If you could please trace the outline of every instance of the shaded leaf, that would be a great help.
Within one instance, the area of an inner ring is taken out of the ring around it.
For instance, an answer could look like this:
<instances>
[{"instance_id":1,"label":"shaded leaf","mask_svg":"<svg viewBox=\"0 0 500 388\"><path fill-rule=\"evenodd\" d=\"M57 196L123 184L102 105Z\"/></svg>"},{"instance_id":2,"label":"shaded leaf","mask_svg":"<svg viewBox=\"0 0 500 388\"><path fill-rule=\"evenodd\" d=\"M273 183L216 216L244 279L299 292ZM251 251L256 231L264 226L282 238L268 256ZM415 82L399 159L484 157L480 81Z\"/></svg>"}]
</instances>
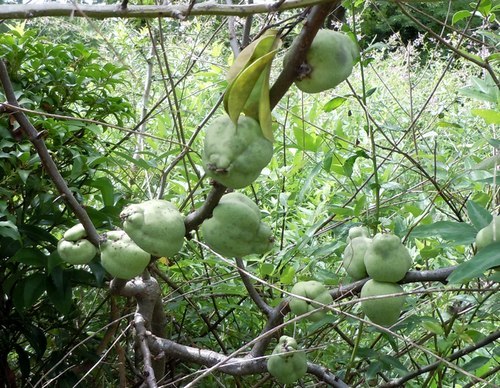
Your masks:
<instances>
[{"instance_id":1,"label":"shaded leaf","mask_svg":"<svg viewBox=\"0 0 500 388\"><path fill-rule=\"evenodd\" d=\"M500 241L487 246L479 251L474 257L460 265L448 276L447 280L451 283L461 283L480 276L489 269L500 265Z\"/></svg>"},{"instance_id":2,"label":"shaded leaf","mask_svg":"<svg viewBox=\"0 0 500 388\"><path fill-rule=\"evenodd\" d=\"M467 204L467 209L468 215L472 223L478 231L486 226L492 221L493 217L491 213L486 209L477 203L471 200L468 200L466 206Z\"/></svg>"},{"instance_id":3,"label":"shaded leaf","mask_svg":"<svg viewBox=\"0 0 500 388\"><path fill-rule=\"evenodd\" d=\"M410 237L417 238L439 237L459 245L471 244L475 239L477 231L474 227L466 223L449 221L439 221L435 223L427 225L419 225L411 232Z\"/></svg>"}]
</instances>

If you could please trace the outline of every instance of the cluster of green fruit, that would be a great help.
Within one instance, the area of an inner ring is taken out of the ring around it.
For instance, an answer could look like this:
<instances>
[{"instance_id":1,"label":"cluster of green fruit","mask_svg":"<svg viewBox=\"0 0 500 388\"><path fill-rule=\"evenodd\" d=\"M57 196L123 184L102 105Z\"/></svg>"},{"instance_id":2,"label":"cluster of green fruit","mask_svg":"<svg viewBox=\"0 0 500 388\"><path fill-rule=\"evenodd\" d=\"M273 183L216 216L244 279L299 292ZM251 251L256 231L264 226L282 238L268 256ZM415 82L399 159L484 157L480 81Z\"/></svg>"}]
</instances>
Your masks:
<instances>
[{"instance_id":1,"label":"cluster of green fruit","mask_svg":"<svg viewBox=\"0 0 500 388\"><path fill-rule=\"evenodd\" d=\"M109 231L103 234L99 247L102 265L112 276L123 279L128 280L141 274L150 262L151 256L171 256L175 254L182 248L185 232L184 218L174 205L167 201L161 200L150 200L137 204L130 205L123 210L120 215L123 222L123 230L117 230ZM91 242L86 239L87 235L85 229L81 224L77 224L64 233L63 238L59 241L57 249L60 257L65 261L71 264L88 264L99 251Z\"/></svg>"},{"instance_id":2,"label":"cluster of green fruit","mask_svg":"<svg viewBox=\"0 0 500 388\"><path fill-rule=\"evenodd\" d=\"M392 234L377 234L371 239L367 229L363 227L354 227L349 230L346 247L343 254L343 265L346 271L353 279L358 280L370 275L370 279L364 284L361 291L361 298L374 298L361 301L361 308L371 321L381 326L391 326L398 320L405 301L405 295L382 297L386 295L404 293L403 287L396 283L402 280L412 265L412 259L408 250L401 242L400 238Z\"/></svg>"},{"instance_id":3,"label":"cluster of green fruit","mask_svg":"<svg viewBox=\"0 0 500 388\"><path fill-rule=\"evenodd\" d=\"M87 235L83 226L79 224L66 231L58 244L57 251L62 259L71 264L88 264L100 250L102 265L112 276L127 280L141 274L150 262L151 256L164 257L174 256L182 248L186 232L184 218L174 205L165 200L151 200L136 204L129 205L120 214L123 224L123 230L115 230L104 233L99 249L86 239ZM213 216L203 222L201 228L206 243L215 251L224 256L239 257L255 253L263 253L271 249L273 242L272 232L269 226L261 221L260 211L256 204L243 194L237 193L230 193L223 196L213 212Z\"/></svg>"}]
</instances>

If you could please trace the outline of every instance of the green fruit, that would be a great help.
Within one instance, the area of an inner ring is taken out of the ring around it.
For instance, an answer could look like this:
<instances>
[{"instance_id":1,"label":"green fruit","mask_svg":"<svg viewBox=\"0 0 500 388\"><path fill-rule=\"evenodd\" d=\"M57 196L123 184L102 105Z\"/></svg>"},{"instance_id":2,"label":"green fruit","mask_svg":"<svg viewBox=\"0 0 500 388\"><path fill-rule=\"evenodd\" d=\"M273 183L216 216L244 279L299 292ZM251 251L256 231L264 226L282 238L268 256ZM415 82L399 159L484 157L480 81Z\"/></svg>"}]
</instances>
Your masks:
<instances>
[{"instance_id":1,"label":"green fruit","mask_svg":"<svg viewBox=\"0 0 500 388\"><path fill-rule=\"evenodd\" d=\"M368 276L365 265L364 258L366 251L371 243L372 240L369 238L361 236L352 238L349 243L346 247L343 254L343 265L347 273L355 280L363 279Z\"/></svg>"},{"instance_id":2,"label":"green fruit","mask_svg":"<svg viewBox=\"0 0 500 388\"><path fill-rule=\"evenodd\" d=\"M175 255L182 247L184 240L184 236L186 232L183 217L174 205L169 202L162 200L150 200L137 204L129 205L121 212L120 216L123 222L123 228L130 238L141 248L152 255L160 257L164 256L167 257Z\"/></svg>"},{"instance_id":3,"label":"green fruit","mask_svg":"<svg viewBox=\"0 0 500 388\"><path fill-rule=\"evenodd\" d=\"M252 118L244 116L240 116L237 127L227 115L216 118L207 129L204 141L204 148L202 158L204 168L208 176L227 187L235 189L250 185L260 174L262 170L271 160L273 153L272 143L264 137L258 122Z\"/></svg>"},{"instance_id":4,"label":"green fruit","mask_svg":"<svg viewBox=\"0 0 500 388\"><path fill-rule=\"evenodd\" d=\"M223 196L213 212L213 216L202 223L201 230L204 240L210 248L221 255L228 257L240 257L252 254L261 254L271 249L274 241L270 227L262 222L259 208L254 202L244 195L240 193L233 192Z\"/></svg>"},{"instance_id":5,"label":"green fruit","mask_svg":"<svg viewBox=\"0 0 500 388\"><path fill-rule=\"evenodd\" d=\"M76 241L69 241L63 238L58 243L57 247L57 251L62 260L70 264L87 264L93 259L97 252L97 248L89 241L85 239L80 239Z\"/></svg>"},{"instance_id":6,"label":"green fruit","mask_svg":"<svg viewBox=\"0 0 500 388\"><path fill-rule=\"evenodd\" d=\"M353 239L357 237L365 237L369 238L370 234L367 228L363 226L356 226L350 228L348 233L347 242L348 243Z\"/></svg>"},{"instance_id":7,"label":"green fruit","mask_svg":"<svg viewBox=\"0 0 500 388\"><path fill-rule=\"evenodd\" d=\"M477 235L475 240L477 249L479 250L495 242L500 241L500 216L494 216L492 220L489 225L479 231Z\"/></svg>"},{"instance_id":8,"label":"green fruit","mask_svg":"<svg viewBox=\"0 0 500 388\"><path fill-rule=\"evenodd\" d=\"M308 73L303 75L299 74L299 78L295 82L298 88L306 93L316 93L333 88L348 78L352 71L355 62L359 56L359 51L355 42L348 36L340 32L322 29L324 30L319 30L310 47L306 55L306 59L302 67ZM290 50L284 59L285 66L289 59L290 53L294 50Z\"/></svg>"},{"instance_id":9,"label":"green fruit","mask_svg":"<svg viewBox=\"0 0 500 388\"><path fill-rule=\"evenodd\" d=\"M82 224L80 223L75 225L69 229L64 233L63 238L68 241L77 241L86 237L87 237L87 234Z\"/></svg>"},{"instance_id":10,"label":"green fruit","mask_svg":"<svg viewBox=\"0 0 500 388\"><path fill-rule=\"evenodd\" d=\"M361 308L371 321L382 326L390 326L397 322L405 302L405 295L361 301ZM394 283L380 282L371 279L366 282L362 288L360 296L363 298L400 293L404 292L403 288L398 284Z\"/></svg>"},{"instance_id":11,"label":"green fruit","mask_svg":"<svg viewBox=\"0 0 500 388\"><path fill-rule=\"evenodd\" d=\"M398 236L391 234L378 234L374 236L371 244L367 247L364 258L365 267L368 274L372 279L382 282L397 282L404 278L412 264L412 259L408 250L402 243Z\"/></svg>"},{"instance_id":12,"label":"green fruit","mask_svg":"<svg viewBox=\"0 0 500 388\"><path fill-rule=\"evenodd\" d=\"M150 254L140 248L133 241L124 231L111 231L104 234L105 241L101 243L101 263L105 270L114 277L122 279L129 280L141 274L150 262Z\"/></svg>"},{"instance_id":13,"label":"green fruit","mask_svg":"<svg viewBox=\"0 0 500 388\"><path fill-rule=\"evenodd\" d=\"M333 303L333 298L321 282L310 280L312 281L305 281L296 283L291 290L291 294L297 295L306 298L310 299L313 301L308 301L292 296L289 303L290 309L294 315L301 315L321 307L324 305L328 305ZM318 321L324 318L327 312L323 309L316 312L306 317L306 319L313 321Z\"/></svg>"},{"instance_id":14,"label":"green fruit","mask_svg":"<svg viewBox=\"0 0 500 388\"><path fill-rule=\"evenodd\" d=\"M299 350L296 340L294 338L286 336L281 336L278 344L273 351L267 362L267 366L268 372L278 380L282 384L292 384L305 375L307 371L307 361L305 352L303 350Z\"/></svg>"}]
</instances>

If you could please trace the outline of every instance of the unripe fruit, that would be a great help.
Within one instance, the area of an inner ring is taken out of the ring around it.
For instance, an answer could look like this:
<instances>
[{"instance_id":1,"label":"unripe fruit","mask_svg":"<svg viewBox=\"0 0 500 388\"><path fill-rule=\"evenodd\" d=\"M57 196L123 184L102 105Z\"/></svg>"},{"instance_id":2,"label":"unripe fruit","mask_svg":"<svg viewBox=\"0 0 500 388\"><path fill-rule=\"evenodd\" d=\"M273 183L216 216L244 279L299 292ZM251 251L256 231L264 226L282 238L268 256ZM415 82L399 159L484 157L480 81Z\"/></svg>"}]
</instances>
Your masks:
<instances>
[{"instance_id":1,"label":"unripe fruit","mask_svg":"<svg viewBox=\"0 0 500 388\"><path fill-rule=\"evenodd\" d=\"M373 237L371 244L367 248L364 257L364 261L367 273L373 279L382 282L397 282L404 278L405 275L411 267L412 259L408 250L402 243L398 236L391 234L378 234Z\"/></svg>"},{"instance_id":2,"label":"unripe fruit","mask_svg":"<svg viewBox=\"0 0 500 388\"><path fill-rule=\"evenodd\" d=\"M323 29L318 31L306 55L306 62L302 65L306 74L294 82L299 89L306 93L316 93L333 88L348 78L352 71L355 62L359 56L359 51L355 42L345 34L336 31ZM294 50L290 50L288 55L285 55L284 61L286 66L290 53Z\"/></svg>"},{"instance_id":3,"label":"unripe fruit","mask_svg":"<svg viewBox=\"0 0 500 388\"><path fill-rule=\"evenodd\" d=\"M369 238L370 234L367 228L363 226L355 226L350 228L348 233L347 242L348 243L353 239L357 237L364 237Z\"/></svg>"},{"instance_id":4,"label":"unripe fruit","mask_svg":"<svg viewBox=\"0 0 500 388\"><path fill-rule=\"evenodd\" d=\"M479 250L495 242L500 241L500 216L494 216L492 220L489 225L479 231L475 239L477 250Z\"/></svg>"},{"instance_id":5,"label":"unripe fruit","mask_svg":"<svg viewBox=\"0 0 500 388\"><path fill-rule=\"evenodd\" d=\"M70 264L86 264L90 262L94 257L97 253L97 248L89 241L85 239L80 239L76 241L69 241L65 239L61 239L58 243L57 247L57 251L62 260Z\"/></svg>"},{"instance_id":6,"label":"unripe fruit","mask_svg":"<svg viewBox=\"0 0 500 388\"><path fill-rule=\"evenodd\" d=\"M270 374L276 378L281 384L292 384L305 375L307 371L307 361L305 352L303 350L299 350L296 340L294 338L286 336L281 336L278 344L273 351L267 362L267 368Z\"/></svg>"},{"instance_id":7,"label":"unripe fruit","mask_svg":"<svg viewBox=\"0 0 500 388\"><path fill-rule=\"evenodd\" d=\"M361 301L361 308L362 310L372 322L382 326L390 326L397 322L406 299L404 295L391 297L368 300ZM399 284L394 283L380 282L371 279L366 282L362 288L360 296L364 298L375 296L380 296L405 292Z\"/></svg>"},{"instance_id":8,"label":"unripe fruit","mask_svg":"<svg viewBox=\"0 0 500 388\"><path fill-rule=\"evenodd\" d=\"M258 122L250 117L240 116L237 127L228 116L224 115L217 118L208 126L204 140L203 161L203 166L208 176L227 187L235 189L242 188L249 185L256 180L262 170L271 160L273 153L273 144L265 138Z\"/></svg>"},{"instance_id":9,"label":"unripe fruit","mask_svg":"<svg viewBox=\"0 0 500 388\"><path fill-rule=\"evenodd\" d=\"M167 201L161 200L150 200L137 204L129 205L121 212L120 216L123 221L123 228L130 238L141 248L152 255L160 257L165 256L165 257L172 256L178 252L182 247L184 241L185 229L184 220L181 214L174 205Z\"/></svg>"},{"instance_id":10,"label":"unripe fruit","mask_svg":"<svg viewBox=\"0 0 500 388\"><path fill-rule=\"evenodd\" d=\"M297 295L306 298L313 300L309 301L292 296L289 303L290 309L294 315L301 315L314 310L323 306L332 304L333 300L330 294L323 284L317 281L312 280L310 281L305 281L296 283L291 290L291 294ZM324 310L319 310L312 314L305 318L312 321L318 321L324 318L328 312Z\"/></svg>"},{"instance_id":11,"label":"unripe fruit","mask_svg":"<svg viewBox=\"0 0 500 388\"><path fill-rule=\"evenodd\" d=\"M86 237L87 237L87 234L82 224L80 223L75 225L69 229L64 233L63 238L68 241L77 241Z\"/></svg>"},{"instance_id":12,"label":"unripe fruit","mask_svg":"<svg viewBox=\"0 0 500 388\"><path fill-rule=\"evenodd\" d=\"M221 255L227 257L240 257L255 253L260 254L270 250L274 241L270 227L261 221L261 216L259 208L254 202L244 195L240 193L235 192L224 195L221 199L218 205L214 208L212 217L205 220L201 226L201 230L204 240L210 248Z\"/></svg>"},{"instance_id":13,"label":"unripe fruit","mask_svg":"<svg viewBox=\"0 0 500 388\"><path fill-rule=\"evenodd\" d=\"M116 230L105 233L105 241L101 243L101 263L104 269L114 277L122 279L129 280L141 274L150 262L150 254L143 250L133 242L125 232Z\"/></svg>"},{"instance_id":14,"label":"unripe fruit","mask_svg":"<svg viewBox=\"0 0 500 388\"><path fill-rule=\"evenodd\" d=\"M367 273L364 260L364 257L367 250L372 241L371 239L366 237L361 236L352 238L349 243L346 247L343 254L343 265L347 273L355 280L363 279L368 276Z\"/></svg>"}]
</instances>

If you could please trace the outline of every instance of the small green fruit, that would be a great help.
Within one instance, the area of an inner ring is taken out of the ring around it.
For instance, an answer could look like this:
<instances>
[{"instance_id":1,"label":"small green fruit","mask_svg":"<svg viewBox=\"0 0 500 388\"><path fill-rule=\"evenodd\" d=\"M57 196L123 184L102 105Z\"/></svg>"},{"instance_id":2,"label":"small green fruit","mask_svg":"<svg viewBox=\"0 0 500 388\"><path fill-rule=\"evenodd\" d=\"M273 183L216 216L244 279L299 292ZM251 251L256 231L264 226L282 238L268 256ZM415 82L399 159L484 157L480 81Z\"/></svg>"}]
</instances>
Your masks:
<instances>
[{"instance_id":1,"label":"small green fruit","mask_svg":"<svg viewBox=\"0 0 500 388\"><path fill-rule=\"evenodd\" d=\"M352 238L349 243L346 247L343 254L343 265L347 273L355 280L363 279L368 276L367 273L364 260L365 253L372 241L371 239L366 237L361 236Z\"/></svg>"},{"instance_id":2,"label":"small green fruit","mask_svg":"<svg viewBox=\"0 0 500 388\"><path fill-rule=\"evenodd\" d=\"M267 362L267 366L268 372L278 380L282 384L292 384L304 376L307 371L307 360L305 352L303 350L299 350L296 340L294 338L286 336L281 336L278 344L273 351Z\"/></svg>"},{"instance_id":3,"label":"small green fruit","mask_svg":"<svg viewBox=\"0 0 500 388\"><path fill-rule=\"evenodd\" d=\"M357 237L364 237L369 238L370 236L369 230L366 227L362 226L355 226L350 228L348 233L347 242L348 243L353 239Z\"/></svg>"},{"instance_id":4,"label":"small green fruit","mask_svg":"<svg viewBox=\"0 0 500 388\"><path fill-rule=\"evenodd\" d=\"M364 257L364 261L367 273L373 279L382 282L397 282L404 278L412 264L412 259L408 250L402 243L398 236L391 234L376 234L367 248Z\"/></svg>"},{"instance_id":5,"label":"small green fruit","mask_svg":"<svg viewBox=\"0 0 500 388\"><path fill-rule=\"evenodd\" d=\"M213 216L202 223L201 230L204 240L210 248L221 255L227 257L242 257L251 254L261 254L266 252L271 249L274 240L271 229L266 224L261 221L261 216L259 208L254 202L244 195L240 193L233 192L223 196L213 212Z\"/></svg>"},{"instance_id":6,"label":"small green fruit","mask_svg":"<svg viewBox=\"0 0 500 388\"><path fill-rule=\"evenodd\" d=\"M316 93L333 88L348 78L352 71L355 62L359 56L359 51L355 42L345 34L336 31L323 29L319 30L310 47L306 55L306 60L302 67L311 71L295 81L295 83L299 89L306 93ZM289 54L284 57L285 66L289 58Z\"/></svg>"},{"instance_id":7,"label":"small green fruit","mask_svg":"<svg viewBox=\"0 0 500 388\"><path fill-rule=\"evenodd\" d=\"M296 283L291 290L291 294L297 295L306 298L310 299L313 301L308 301L292 296L289 303L290 309L294 315L301 315L314 310L323 306L332 304L333 300L330 294L323 284L317 281L312 280L310 281L305 281ZM324 318L327 312L326 310L318 310L318 311L306 317L306 319L313 321L318 321Z\"/></svg>"},{"instance_id":8,"label":"small green fruit","mask_svg":"<svg viewBox=\"0 0 500 388\"><path fill-rule=\"evenodd\" d=\"M68 241L77 241L86 237L87 237L87 234L82 224L80 223L75 225L69 229L64 233L63 238Z\"/></svg>"},{"instance_id":9,"label":"small green fruit","mask_svg":"<svg viewBox=\"0 0 500 388\"><path fill-rule=\"evenodd\" d=\"M124 231L109 231L105 235L105 241L101 243L101 263L104 269L114 277L122 279L129 280L141 274L150 262L150 254L140 248L133 241Z\"/></svg>"},{"instance_id":10,"label":"small green fruit","mask_svg":"<svg viewBox=\"0 0 500 388\"><path fill-rule=\"evenodd\" d=\"M202 158L204 168L208 176L227 187L235 189L242 188L249 185L257 179L263 169L271 160L273 153L273 144L264 137L258 122L252 118L244 116L240 116L237 127L228 116L224 115L217 118L211 123L207 129L204 141L204 148Z\"/></svg>"},{"instance_id":11,"label":"small green fruit","mask_svg":"<svg viewBox=\"0 0 500 388\"><path fill-rule=\"evenodd\" d=\"M74 241L69 241L63 238L58 243L57 247L57 251L62 260L70 264L86 264L90 262L94 257L97 253L97 248L89 241L85 239L81 239Z\"/></svg>"},{"instance_id":12,"label":"small green fruit","mask_svg":"<svg viewBox=\"0 0 500 388\"><path fill-rule=\"evenodd\" d=\"M382 326L390 326L397 322L405 302L405 296L398 296L361 301L361 308L371 321ZM394 283L380 282L371 279L366 282L362 288L360 296L363 298L400 293L404 292L403 288L398 284Z\"/></svg>"},{"instance_id":13,"label":"small green fruit","mask_svg":"<svg viewBox=\"0 0 500 388\"><path fill-rule=\"evenodd\" d=\"M500 216L494 216L492 220L489 225L479 231L475 239L477 250L480 250L488 245L492 244L492 243L500 241Z\"/></svg>"},{"instance_id":14,"label":"small green fruit","mask_svg":"<svg viewBox=\"0 0 500 388\"><path fill-rule=\"evenodd\" d=\"M123 228L132 240L141 248L152 255L160 257L164 256L167 257L175 255L182 247L184 241L185 229L184 220L181 214L174 205L167 201L161 200L150 200L137 204L129 205L121 212L120 216L123 221Z\"/></svg>"}]
</instances>

